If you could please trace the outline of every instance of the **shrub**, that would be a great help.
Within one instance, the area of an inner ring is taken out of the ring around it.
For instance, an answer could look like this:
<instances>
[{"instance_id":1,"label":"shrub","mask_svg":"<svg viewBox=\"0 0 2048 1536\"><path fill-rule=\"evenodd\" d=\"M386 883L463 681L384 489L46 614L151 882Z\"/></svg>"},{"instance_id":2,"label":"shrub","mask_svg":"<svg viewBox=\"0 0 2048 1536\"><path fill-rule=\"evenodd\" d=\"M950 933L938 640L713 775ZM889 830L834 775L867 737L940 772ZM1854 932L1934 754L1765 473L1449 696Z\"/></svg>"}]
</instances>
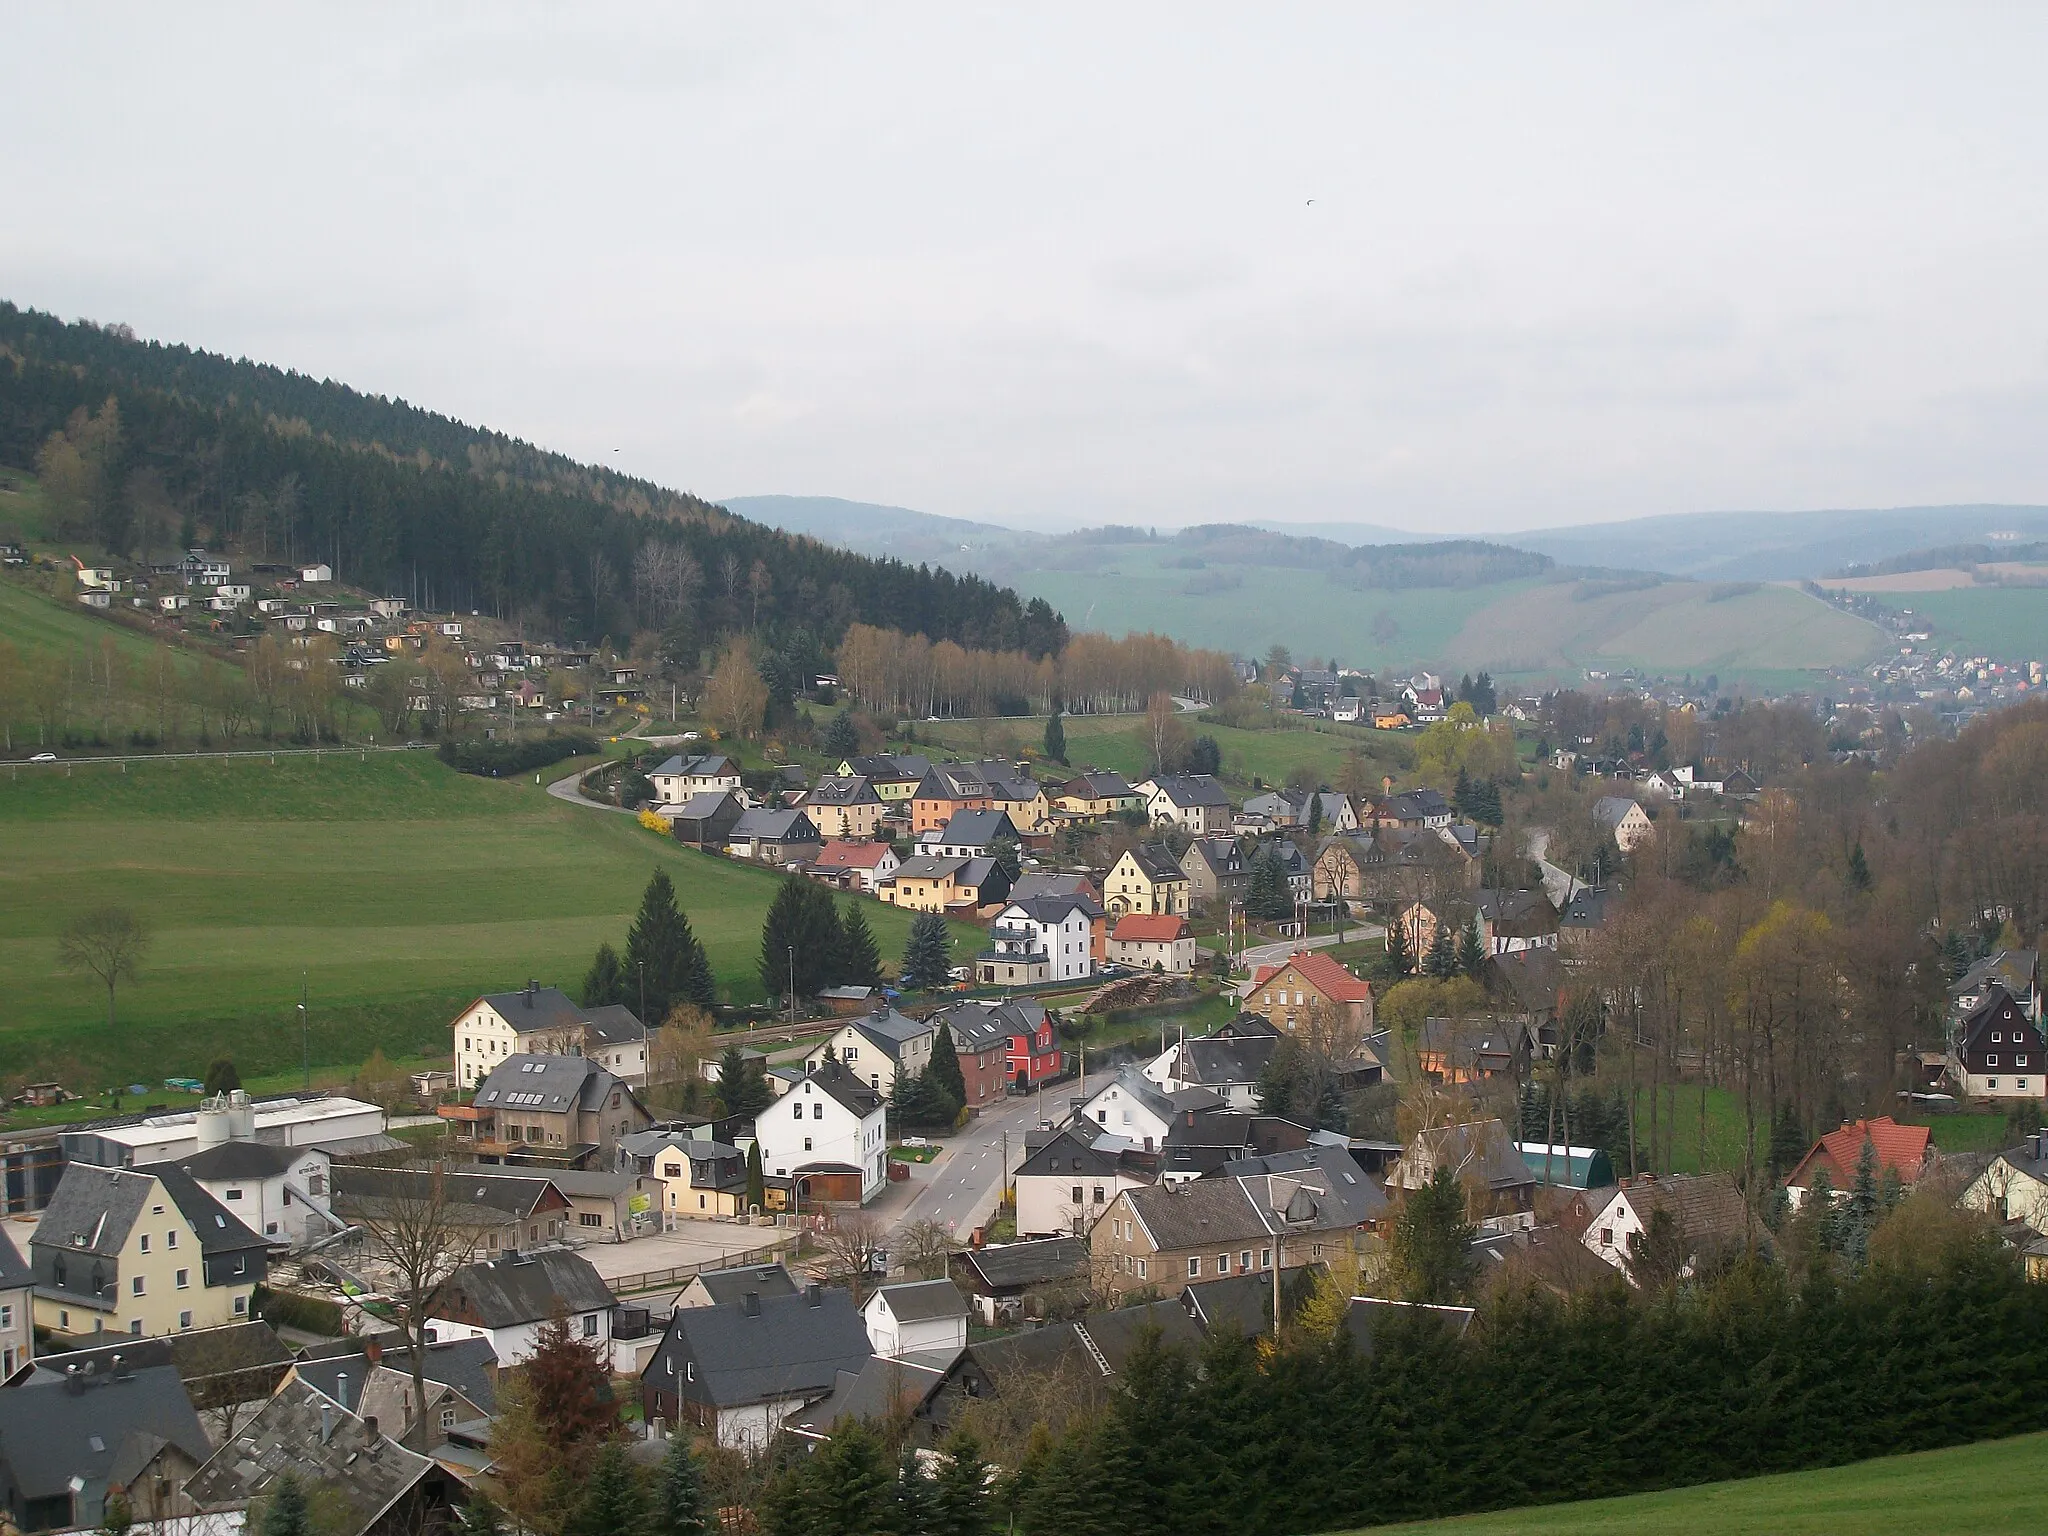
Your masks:
<instances>
[{"instance_id":1,"label":"shrub","mask_svg":"<svg viewBox=\"0 0 2048 1536\"><path fill-rule=\"evenodd\" d=\"M640 826L665 838L671 834L671 825L666 819L652 810L643 808L638 813L636 818Z\"/></svg>"},{"instance_id":2,"label":"shrub","mask_svg":"<svg viewBox=\"0 0 2048 1536\"><path fill-rule=\"evenodd\" d=\"M598 746L593 738L583 733L549 735L515 742L483 741L444 741L438 751L441 760L461 772L481 776L500 776L540 768L567 758L596 752Z\"/></svg>"}]
</instances>

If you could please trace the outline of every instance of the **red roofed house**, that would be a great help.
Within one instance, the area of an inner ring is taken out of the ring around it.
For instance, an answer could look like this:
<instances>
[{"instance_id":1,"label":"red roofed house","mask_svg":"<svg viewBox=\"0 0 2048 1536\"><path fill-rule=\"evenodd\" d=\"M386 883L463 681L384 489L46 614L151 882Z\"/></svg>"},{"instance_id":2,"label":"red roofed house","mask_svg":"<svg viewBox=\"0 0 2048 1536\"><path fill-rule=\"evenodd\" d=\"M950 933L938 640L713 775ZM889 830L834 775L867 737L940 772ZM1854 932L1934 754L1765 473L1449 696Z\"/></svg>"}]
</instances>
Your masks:
<instances>
[{"instance_id":1,"label":"red roofed house","mask_svg":"<svg viewBox=\"0 0 2048 1536\"><path fill-rule=\"evenodd\" d=\"M1901 1185L1911 1186L1931 1163L1933 1152L1929 1127L1900 1125L1887 1115L1870 1120L1857 1120L1823 1136L1785 1179L1788 1196L1795 1207L1802 1202L1816 1174L1823 1168L1836 1195L1846 1195L1853 1185L1865 1140L1873 1145L1880 1180L1886 1169L1895 1169Z\"/></svg>"},{"instance_id":2,"label":"red roofed house","mask_svg":"<svg viewBox=\"0 0 2048 1536\"><path fill-rule=\"evenodd\" d=\"M1142 970L1187 974L1193 970L1196 958L1196 945L1186 917L1178 915L1134 914L1122 916L1109 937L1107 948L1109 961Z\"/></svg>"},{"instance_id":3,"label":"red roofed house","mask_svg":"<svg viewBox=\"0 0 2048 1536\"><path fill-rule=\"evenodd\" d=\"M1260 967L1244 1000L1246 1010L1260 1013L1276 1026L1292 1033L1313 1006L1340 1010L1350 1022L1368 1034L1374 1029L1374 1004L1370 984L1354 976L1328 955L1302 950L1278 966Z\"/></svg>"},{"instance_id":4,"label":"red roofed house","mask_svg":"<svg viewBox=\"0 0 2048 1536\"><path fill-rule=\"evenodd\" d=\"M889 842L835 839L825 842L812 867L819 875L834 878L835 882L873 894L880 882L894 875L902 862Z\"/></svg>"}]
</instances>

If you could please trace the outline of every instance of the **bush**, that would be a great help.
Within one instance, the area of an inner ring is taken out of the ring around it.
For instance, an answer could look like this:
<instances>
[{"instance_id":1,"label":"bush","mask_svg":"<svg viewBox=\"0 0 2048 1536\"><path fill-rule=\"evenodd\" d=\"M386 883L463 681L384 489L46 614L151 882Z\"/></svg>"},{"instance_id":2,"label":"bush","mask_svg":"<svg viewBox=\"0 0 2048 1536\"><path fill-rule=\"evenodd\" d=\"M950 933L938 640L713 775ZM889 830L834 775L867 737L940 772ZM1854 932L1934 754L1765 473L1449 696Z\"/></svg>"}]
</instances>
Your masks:
<instances>
[{"instance_id":1,"label":"bush","mask_svg":"<svg viewBox=\"0 0 2048 1536\"><path fill-rule=\"evenodd\" d=\"M650 809L641 809L637 815L637 821L645 829L665 837L671 835L672 828L670 822Z\"/></svg>"},{"instance_id":2,"label":"bush","mask_svg":"<svg viewBox=\"0 0 2048 1536\"><path fill-rule=\"evenodd\" d=\"M254 1314L276 1327L290 1327L327 1337L339 1337L344 1331L342 1308L339 1304L326 1298L288 1291L276 1291L258 1287L252 1309Z\"/></svg>"},{"instance_id":3,"label":"bush","mask_svg":"<svg viewBox=\"0 0 2048 1536\"><path fill-rule=\"evenodd\" d=\"M481 776L501 776L540 768L574 756L594 753L598 746L592 737L580 733L555 734L513 742L475 740L460 742L445 740L437 752L441 760L461 772Z\"/></svg>"}]
</instances>

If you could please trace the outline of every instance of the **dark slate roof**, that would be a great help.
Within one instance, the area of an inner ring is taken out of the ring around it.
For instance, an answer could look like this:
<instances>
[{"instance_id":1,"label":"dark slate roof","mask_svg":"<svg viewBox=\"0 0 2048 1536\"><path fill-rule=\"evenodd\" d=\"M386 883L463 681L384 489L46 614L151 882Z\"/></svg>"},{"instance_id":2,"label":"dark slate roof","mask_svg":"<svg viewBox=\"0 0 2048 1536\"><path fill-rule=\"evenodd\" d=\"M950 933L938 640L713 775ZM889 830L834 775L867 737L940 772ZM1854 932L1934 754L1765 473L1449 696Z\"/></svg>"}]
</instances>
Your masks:
<instances>
[{"instance_id":1,"label":"dark slate roof","mask_svg":"<svg viewBox=\"0 0 2048 1536\"><path fill-rule=\"evenodd\" d=\"M1471 1307L1446 1306L1361 1297L1353 1297L1347 1311L1345 1325L1357 1354L1368 1358L1374 1353L1376 1332L1396 1320L1411 1326L1421 1326L1430 1318L1461 1338L1473 1321L1475 1313Z\"/></svg>"},{"instance_id":2,"label":"dark slate roof","mask_svg":"<svg viewBox=\"0 0 2048 1536\"><path fill-rule=\"evenodd\" d=\"M1233 1247L1240 1242L1267 1240L1283 1225L1255 1202L1242 1180L1214 1178L1176 1184L1126 1190L1120 1198L1127 1200L1156 1248L1165 1251L1206 1248L1215 1243Z\"/></svg>"},{"instance_id":3,"label":"dark slate roof","mask_svg":"<svg viewBox=\"0 0 2048 1536\"><path fill-rule=\"evenodd\" d=\"M1101 915L1101 909L1092 896L1082 891L1070 894L1040 894L1021 899L1012 899L1005 908L1005 912L1013 908L1022 910L1033 922L1057 927L1076 909L1091 918Z\"/></svg>"},{"instance_id":4,"label":"dark slate roof","mask_svg":"<svg viewBox=\"0 0 2048 1536\"><path fill-rule=\"evenodd\" d=\"M1061 787L1061 792L1080 798L1098 799L1136 796L1135 788L1120 774L1110 770L1082 770Z\"/></svg>"},{"instance_id":5,"label":"dark slate roof","mask_svg":"<svg viewBox=\"0 0 2048 1536\"><path fill-rule=\"evenodd\" d=\"M1315 1227L1358 1226L1383 1219L1389 1203L1381 1185L1362 1171L1346 1147L1317 1144L1301 1150L1235 1160L1220 1169L1221 1176L1243 1178L1255 1197L1274 1210L1286 1211L1291 1206L1291 1189L1297 1186L1311 1190L1317 1199L1313 1223Z\"/></svg>"},{"instance_id":6,"label":"dark slate roof","mask_svg":"<svg viewBox=\"0 0 2048 1536\"><path fill-rule=\"evenodd\" d=\"M1477 893L1476 909L1488 922L1511 925L1534 924L1545 928L1556 925L1557 913L1546 892L1486 888Z\"/></svg>"},{"instance_id":7,"label":"dark slate roof","mask_svg":"<svg viewBox=\"0 0 2048 1536\"><path fill-rule=\"evenodd\" d=\"M1057 1237L970 1249L955 1255L955 1263L964 1264L988 1291L1024 1288L1041 1283L1086 1278L1090 1271L1091 1255L1087 1241L1077 1237Z\"/></svg>"},{"instance_id":8,"label":"dark slate roof","mask_svg":"<svg viewBox=\"0 0 2048 1536\"><path fill-rule=\"evenodd\" d=\"M982 889L999 878L1005 893L1009 887L1007 877L1000 874L1000 867L994 857L971 857L964 860L955 878L958 885L974 888L977 892L986 894Z\"/></svg>"},{"instance_id":9,"label":"dark slate roof","mask_svg":"<svg viewBox=\"0 0 2048 1536\"><path fill-rule=\"evenodd\" d=\"M203 1182L241 1179L258 1180L274 1177L284 1173L305 1149L253 1141L235 1140L220 1144L176 1161L176 1165L196 1180Z\"/></svg>"},{"instance_id":10,"label":"dark slate roof","mask_svg":"<svg viewBox=\"0 0 2048 1536\"><path fill-rule=\"evenodd\" d=\"M1015 1178L1080 1174L1084 1176L1108 1175L1117 1172L1121 1165L1117 1147L1132 1145L1125 1138L1102 1138L1112 1143L1111 1147L1097 1148L1096 1128L1091 1122L1072 1124L1062 1129L1034 1148L1016 1170Z\"/></svg>"},{"instance_id":11,"label":"dark slate roof","mask_svg":"<svg viewBox=\"0 0 2048 1536\"><path fill-rule=\"evenodd\" d=\"M848 1290L822 1287L815 1295L761 1296L757 1314L750 1314L745 1303L681 1309L674 1313L665 1336L642 1375L659 1389L724 1408L792 1396L823 1395L834 1390L840 1372L858 1372L872 1354L866 1328ZM686 1380L683 1361L695 1362L695 1382Z\"/></svg>"},{"instance_id":12,"label":"dark slate roof","mask_svg":"<svg viewBox=\"0 0 2048 1536\"><path fill-rule=\"evenodd\" d=\"M1193 1038L1179 1044L1174 1074L1179 1079L1210 1086L1255 1083L1270 1061L1279 1043L1277 1034Z\"/></svg>"},{"instance_id":13,"label":"dark slate roof","mask_svg":"<svg viewBox=\"0 0 2048 1536\"><path fill-rule=\"evenodd\" d=\"M799 1294L799 1288L781 1263L702 1271L696 1278L715 1305L738 1303L749 1291L768 1298Z\"/></svg>"},{"instance_id":14,"label":"dark slate roof","mask_svg":"<svg viewBox=\"0 0 2048 1536\"><path fill-rule=\"evenodd\" d=\"M847 763L854 775L874 780L897 782L921 779L931 771L930 759L919 755L891 754L877 754L848 758Z\"/></svg>"},{"instance_id":15,"label":"dark slate roof","mask_svg":"<svg viewBox=\"0 0 2048 1536\"><path fill-rule=\"evenodd\" d=\"M967 1317L966 1300L953 1281L942 1279L892 1284L881 1287L877 1294L885 1298L892 1316L904 1322Z\"/></svg>"},{"instance_id":16,"label":"dark slate roof","mask_svg":"<svg viewBox=\"0 0 2048 1536\"><path fill-rule=\"evenodd\" d=\"M927 1020L936 1026L942 1024L947 1027L958 1051L977 1052L987 1049L1008 1038L1011 1029L999 1018L999 1009L989 1004L966 1002L935 1011Z\"/></svg>"},{"instance_id":17,"label":"dark slate roof","mask_svg":"<svg viewBox=\"0 0 2048 1536\"><path fill-rule=\"evenodd\" d=\"M267 1247L267 1240L241 1222L178 1165L161 1163L146 1166L136 1171L153 1174L195 1230L203 1253L213 1255Z\"/></svg>"},{"instance_id":18,"label":"dark slate roof","mask_svg":"<svg viewBox=\"0 0 2048 1536\"><path fill-rule=\"evenodd\" d=\"M1237 840L1231 836L1218 835L1193 839L1190 845L1189 856L1199 858L1219 877L1244 874L1250 866Z\"/></svg>"},{"instance_id":19,"label":"dark slate roof","mask_svg":"<svg viewBox=\"0 0 2048 1536\"><path fill-rule=\"evenodd\" d=\"M0 1290L18 1289L33 1284L33 1273L21 1254L17 1252L14 1243L4 1236L0 1236Z\"/></svg>"},{"instance_id":20,"label":"dark slate roof","mask_svg":"<svg viewBox=\"0 0 2048 1536\"><path fill-rule=\"evenodd\" d=\"M1087 875L1037 872L1021 873L1011 887L1010 893L1011 899L1020 901L1032 896L1086 893L1093 894L1092 883Z\"/></svg>"},{"instance_id":21,"label":"dark slate roof","mask_svg":"<svg viewBox=\"0 0 2048 1536\"><path fill-rule=\"evenodd\" d=\"M1492 957L1487 961L1486 981L1489 989L1513 1007L1528 1013L1555 1013L1563 974L1560 958L1552 947L1540 947Z\"/></svg>"},{"instance_id":22,"label":"dark slate roof","mask_svg":"<svg viewBox=\"0 0 2048 1536\"><path fill-rule=\"evenodd\" d=\"M867 777L858 775L846 776L827 775L820 777L817 784L810 792L807 803L837 806L871 803L879 803L879 797Z\"/></svg>"},{"instance_id":23,"label":"dark slate roof","mask_svg":"<svg viewBox=\"0 0 2048 1536\"><path fill-rule=\"evenodd\" d=\"M696 791L672 814L674 820L693 821L711 820L729 812L736 820L747 809L735 792L729 789Z\"/></svg>"},{"instance_id":24,"label":"dark slate roof","mask_svg":"<svg viewBox=\"0 0 2048 1536\"><path fill-rule=\"evenodd\" d=\"M650 776L724 777L736 775L739 771L729 758L722 754L703 754L699 755L673 755L648 772Z\"/></svg>"},{"instance_id":25,"label":"dark slate roof","mask_svg":"<svg viewBox=\"0 0 2048 1536\"><path fill-rule=\"evenodd\" d=\"M131 1478L166 1441L201 1462L212 1450L177 1371L167 1364L129 1369L125 1360L115 1375L96 1369L91 1377L36 1379L0 1393L0 1456L10 1469L24 1501L64 1496L74 1475L85 1482L88 1501L103 1496L107 1485Z\"/></svg>"},{"instance_id":26,"label":"dark slate roof","mask_svg":"<svg viewBox=\"0 0 2048 1536\"><path fill-rule=\"evenodd\" d=\"M933 840L941 846L964 846L987 847L997 835L1006 834L1017 838L1017 830L1005 811L999 809L957 810Z\"/></svg>"},{"instance_id":27,"label":"dark slate roof","mask_svg":"<svg viewBox=\"0 0 2048 1536\"><path fill-rule=\"evenodd\" d=\"M1560 926L1575 929L1597 929L1603 926L1619 907L1623 899L1623 894L1619 887L1589 887L1576 891L1560 914Z\"/></svg>"},{"instance_id":28,"label":"dark slate roof","mask_svg":"<svg viewBox=\"0 0 2048 1536\"><path fill-rule=\"evenodd\" d=\"M930 1022L913 1019L892 1008L887 1008L848 1020L859 1033L894 1060L913 1041L935 1033L936 1025Z\"/></svg>"},{"instance_id":29,"label":"dark slate roof","mask_svg":"<svg viewBox=\"0 0 2048 1536\"><path fill-rule=\"evenodd\" d=\"M1215 777L1205 774L1192 775L1161 775L1152 780L1156 789L1177 806L1229 806L1228 796Z\"/></svg>"},{"instance_id":30,"label":"dark slate roof","mask_svg":"<svg viewBox=\"0 0 2048 1536\"><path fill-rule=\"evenodd\" d=\"M495 1169L480 1171L443 1170L442 1197L451 1203L503 1212L509 1217L522 1218L534 1210L552 1188L548 1175ZM357 1199L428 1199L436 1173L427 1169L337 1165L332 1172L336 1205L345 1207Z\"/></svg>"},{"instance_id":31,"label":"dark slate roof","mask_svg":"<svg viewBox=\"0 0 2048 1536\"><path fill-rule=\"evenodd\" d=\"M815 1439L829 1439L831 1431L840 1421L883 1422L917 1414L944 1383L953 1358L942 1356L932 1358L871 1356L857 1371L839 1371L831 1394L787 1420L787 1427L797 1435Z\"/></svg>"},{"instance_id":32,"label":"dark slate roof","mask_svg":"<svg viewBox=\"0 0 2048 1536\"><path fill-rule=\"evenodd\" d=\"M424 1379L452 1388L487 1415L495 1414L497 1360L491 1340L477 1337L431 1343L425 1349L421 1363ZM363 1339L350 1339L315 1357L297 1362L296 1375L352 1412L358 1410L365 1381L376 1366L367 1358ZM381 1343L380 1366L411 1376L413 1354L394 1333Z\"/></svg>"},{"instance_id":33,"label":"dark slate roof","mask_svg":"<svg viewBox=\"0 0 2048 1536\"><path fill-rule=\"evenodd\" d=\"M1406 1188L1416 1188L1433 1176L1434 1170L1448 1165L1462 1178L1469 1174L1484 1178L1490 1190L1499 1191L1537 1184L1537 1180L1499 1118L1424 1129L1412 1139L1397 1166L1397 1174L1387 1182Z\"/></svg>"},{"instance_id":34,"label":"dark slate roof","mask_svg":"<svg viewBox=\"0 0 2048 1536\"><path fill-rule=\"evenodd\" d=\"M614 1045L644 1041L648 1035L647 1028L632 1010L623 1003L596 1007L585 1011L586 1033L590 1040L603 1044Z\"/></svg>"},{"instance_id":35,"label":"dark slate roof","mask_svg":"<svg viewBox=\"0 0 2048 1536\"><path fill-rule=\"evenodd\" d=\"M957 876L971 864L982 862L959 856L917 855L902 862L892 878L896 880L944 880Z\"/></svg>"},{"instance_id":36,"label":"dark slate roof","mask_svg":"<svg viewBox=\"0 0 2048 1536\"><path fill-rule=\"evenodd\" d=\"M106 1370L116 1355L131 1369L168 1364L191 1387L199 1387L210 1378L230 1377L271 1367L278 1368L268 1381L272 1386L292 1359L292 1353L267 1322L252 1320L150 1338L127 1337L90 1348L36 1356L37 1368L60 1378L68 1365L92 1363L95 1369Z\"/></svg>"},{"instance_id":37,"label":"dark slate roof","mask_svg":"<svg viewBox=\"0 0 2048 1536\"><path fill-rule=\"evenodd\" d=\"M2030 949L1997 951L1974 962L1949 989L1950 996L1959 996L1982 989L1987 983L1995 981L2017 996L2024 996L2033 988L2038 968L2038 952Z\"/></svg>"},{"instance_id":38,"label":"dark slate roof","mask_svg":"<svg viewBox=\"0 0 2048 1536\"><path fill-rule=\"evenodd\" d=\"M1149 843L1135 846L1129 851L1140 870L1153 882L1186 881L1189 877L1163 844Z\"/></svg>"},{"instance_id":39,"label":"dark slate roof","mask_svg":"<svg viewBox=\"0 0 2048 1536\"><path fill-rule=\"evenodd\" d=\"M576 1004L557 988L543 987L531 992L525 990L485 995L478 1001L490 1005L517 1033L580 1025L584 1016Z\"/></svg>"},{"instance_id":40,"label":"dark slate roof","mask_svg":"<svg viewBox=\"0 0 2048 1536\"><path fill-rule=\"evenodd\" d=\"M548 1113L567 1113L577 1108L597 1108L613 1086L625 1086L596 1060L579 1055L521 1055L509 1056L494 1067L477 1090L474 1102L480 1108L528 1109Z\"/></svg>"},{"instance_id":41,"label":"dark slate roof","mask_svg":"<svg viewBox=\"0 0 2048 1536\"><path fill-rule=\"evenodd\" d=\"M733 841L756 839L780 842L819 842L821 838L814 823L799 809L753 809L745 812L734 825L728 836Z\"/></svg>"},{"instance_id":42,"label":"dark slate roof","mask_svg":"<svg viewBox=\"0 0 2048 1536\"><path fill-rule=\"evenodd\" d=\"M1199 1348L1203 1332L1176 1298L1112 1310L1090 1312L1075 1325L1086 1334L1112 1373L1121 1373L1134 1349L1147 1331L1157 1329L1163 1344Z\"/></svg>"},{"instance_id":43,"label":"dark slate roof","mask_svg":"<svg viewBox=\"0 0 2048 1536\"><path fill-rule=\"evenodd\" d=\"M836 1058L822 1063L806 1072L802 1081L812 1082L857 1117L864 1118L872 1114L886 1102L885 1096L863 1082ZM802 1091L794 1086L789 1092Z\"/></svg>"},{"instance_id":44,"label":"dark slate roof","mask_svg":"<svg viewBox=\"0 0 2048 1536\"><path fill-rule=\"evenodd\" d=\"M133 1170L115 1169L70 1162L39 1221L31 1241L36 1245L108 1258L118 1257L135 1220L154 1197L156 1187L150 1177Z\"/></svg>"},{"instance_id":45,"label":"dark slate roof","mask_svg":"<svg viewBox=\"0 0 2048 1536\"><path fill-rule=\"evenodd\" d=\"M588 1260L570 1250L552 1249L472 1263L456 1271L438 1290L430 1315L451 1317L494 1329L547 1319L558 1305L571 1314L611 1308L615 1303L614 1295Z\"/></svg>"},{"instance_id":46,"label":"dark slate roof","mask_svg":"<svg viewBox=\"0 0 2048 1536\"><path fill-rule=\"evenodd\" d=\"M435 1468L432 1460L407 1449L380 1431L373 1442L368 1426L307 1383L289 1381L187 1482L186 1493L202 1511L238 1507L269 1489L286 1470L338 1497L349 1510L354 1531L364 1531Z\"/></svg>"}]
</instances>

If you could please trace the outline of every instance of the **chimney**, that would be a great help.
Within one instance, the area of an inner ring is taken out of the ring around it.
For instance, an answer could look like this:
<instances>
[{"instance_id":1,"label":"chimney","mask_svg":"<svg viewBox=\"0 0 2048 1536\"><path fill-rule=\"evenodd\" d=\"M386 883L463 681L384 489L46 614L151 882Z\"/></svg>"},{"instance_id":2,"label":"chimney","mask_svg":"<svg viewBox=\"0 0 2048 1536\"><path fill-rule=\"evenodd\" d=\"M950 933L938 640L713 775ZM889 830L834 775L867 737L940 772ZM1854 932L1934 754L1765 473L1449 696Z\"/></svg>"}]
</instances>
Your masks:
<instances>
[{"instance_id":1,"label":"chimney","mask_svg":"<svg viewBox=\"0 0 2048 1536\"><path fill-rule=\"evenodd\" d=\"M822 1307L823 1288L821 1284L814 1283L807 1286L806 1291L807 1305L812 1308Z\"/></svg>"},{"instance_id":2,"label":"chimney","mask_svg":"<svg viewBox=\"0 0 2048 1536\"><path fill-rule=\"evenodd\" d=\"M365 1340L363 1353L368 1363L375 1365L381 1360L382 1352L381 1341L374 1335Z\"/></svg>"},{"instance_id":3,"label":"chimney","mask_svg":"<svg viewBox=\"0 0 2048 1536\"><path fill-rule=\"evenodd\" d=\"M333 1404L322 1402L320 1410L321 1424L320 1441L323 1446L331 1442L333 1430Z\"/></svg>"},{"instance_id":4,"label":"chimney","mask_svg":"<svg viewBox=\"0 0 2048 1536\"><path fill-rule=\"evenodd\" d=\"M345 1408L348 1401L348 1389L349 1377L346 1372L339 1372L336 1378L336 1396ZM323 1433L323 1444L328 1434Z\"/></svg>"},{"instance_id":5,"label":"chimney","mask_svg":"<svg viewBox=\"0 0 2048 1536\"><path fill-rule=\"evenodd\" d=\"M366 1445L373 1449L377 1447L380 1441L380 1435L377 1417L373 1415L364 1417L363 1422Z\"/></svg>"},{"instance_id":6,"label":"chimney","mask_svg":"<svg viewBox=\"0 0 2048 1536\"><path fill-rule=\"evenodd\" d=\"M744 1294L742 1303L744 1316L757 1318L761 1315L760 1296L758 1292L750 1291Z\"/></svg>"}]
</instances>

